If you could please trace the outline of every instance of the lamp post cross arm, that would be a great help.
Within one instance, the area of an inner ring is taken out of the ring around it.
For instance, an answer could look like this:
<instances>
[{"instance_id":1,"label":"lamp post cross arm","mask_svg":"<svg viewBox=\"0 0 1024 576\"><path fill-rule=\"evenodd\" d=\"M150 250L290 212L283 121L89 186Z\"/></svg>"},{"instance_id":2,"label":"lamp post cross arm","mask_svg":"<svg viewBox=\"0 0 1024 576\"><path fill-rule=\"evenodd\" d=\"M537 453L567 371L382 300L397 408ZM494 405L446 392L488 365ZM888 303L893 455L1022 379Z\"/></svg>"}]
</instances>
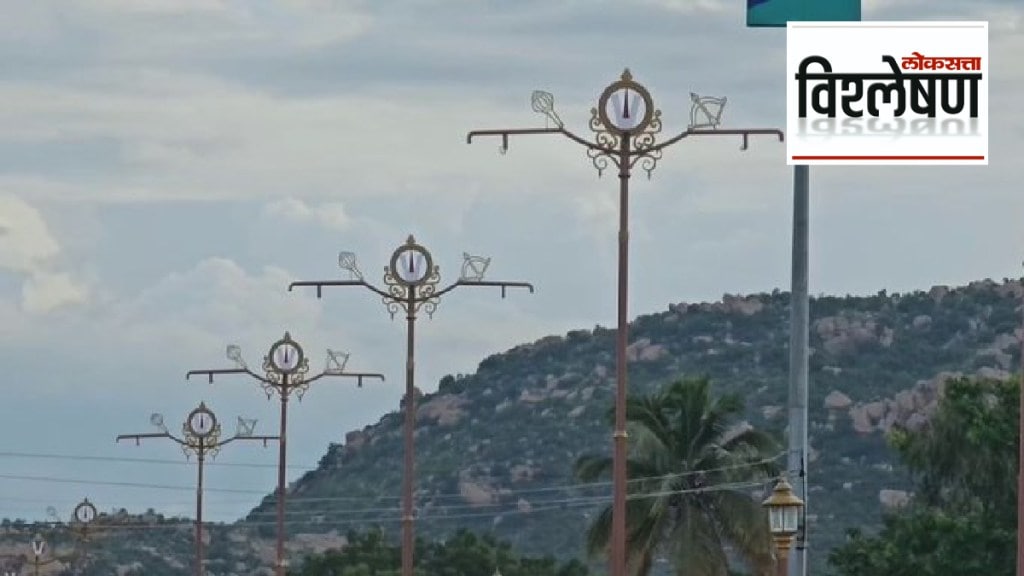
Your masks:
<instances>
[{"instance_id":1,"label":"lamp post cross arm","mask_svg":"<svg viewBox=\"0 0 1024 576\"><path fill-rule=\"evenodd\" d=\"M347 372L335 370L327 370L304 380L307 384L324 377L344 377L357 379L357 387L362 387L364 379L374 379L382 381L386 380L385 376L379 373L359 372Z\"/></svg>"},{"instance_id":2,"label":"lamp post cross arm","mask_svg":"<svg viewBox=\"0 0 1024 576\"><path fill-rule=\"evenodd\" d=\"M372 291L385 298L394 298L391 294L363 280L334 280L330 281L298 281L290 283L287 290L292 292L294 287L315 287L317 298L322 298L322 290L324 287L345 286L362 286Z\"/></svg>"},{"instance_id":3,"label":"lamp post cross arm","mask_svg":"<svg viewBox=\"0 0 1024 576\"><path fill-rule=\"evenodd\" d=\"M238 434L226 439L217 441L212 447L219 447L237 440L247 440L262 441L263 447L267 447L269 441L279 441L281 436L273 435L243 435Z\"/></svg>"},{"instance_id":4,"label":"lamp post cross arm","mask_svg":"<svg viewBox=\"0 0 1024 576\"><path fill-rule=\"evenodd\" d=\"M217 369L191 370L186 373L186 380L195 375L202 375L208 377L208 382L212 384L216 375L233 374L244 374L267 384L272 384L267 378L258 374L247 368L236 368L232 369Z\"/></svg>"},{"instance_id":5,"label":"lamp post cross arm","mask_svg":"<svg viewBox=\"0 0 1024 576\"><path fill-rule=\"evenodd\" d=\"M611 154L617 154L616 150L585 139L563 127L556 128L514 129L500 129L478 130L471 131L467 135L467 144L472 144L473 137L478 136L500 136L502 139L501 152L504 153L508 151L508 140L511 135L560 134L582 146L600 153Z\"/></svg>"},{"instance_id":6,"label":"lamp post cross arm","mask_svg":"<svg viewBox=\"0 0 1024 576\"><path fill-rule=\"evenodd\" d=\"M168 438L182 445L188 444L183 440L167 432L160 432L158 433L124 434L117 436L115 442L119 442L123 440L134 440L137 446L140 445L140 440L151 438Z\"/></svg>"},{"instance_id":7,"label":"lamp post cross arm","mask_svg":"<svg viewBox=\"0 0 1024 576\"><path fill-rule=\"evenodd\" d=\"M702 129L688 128L687 130L660 143L638 150L637 153L641 155L660 151L667 147L672 145L685 138L691 136L709 136L716 135L720 136L729 135L741 135L743 139L743 143L740 150L747 150L749 147L749 136L754 135L774 135L778 137L779 142L784 142L784 134L782 130L771 128L729 129Z\"/></svg>"},{"instance_id":8,"label":"lamp post cross arm","mask_svg":"<svg viewBox=\"0 0 1024 576\"><path fill-rule=\"evenodd\" d=\"M413 298L413 302L417 302L431 300L451 291L460 286L472 286L495 287L501 288L501 297L505 299L508 288L527 288L531 294L536 290L531 283L525 282L487 281L479 280L460 280L438 291L421 298Z\"/></svg>"}]
</instances>

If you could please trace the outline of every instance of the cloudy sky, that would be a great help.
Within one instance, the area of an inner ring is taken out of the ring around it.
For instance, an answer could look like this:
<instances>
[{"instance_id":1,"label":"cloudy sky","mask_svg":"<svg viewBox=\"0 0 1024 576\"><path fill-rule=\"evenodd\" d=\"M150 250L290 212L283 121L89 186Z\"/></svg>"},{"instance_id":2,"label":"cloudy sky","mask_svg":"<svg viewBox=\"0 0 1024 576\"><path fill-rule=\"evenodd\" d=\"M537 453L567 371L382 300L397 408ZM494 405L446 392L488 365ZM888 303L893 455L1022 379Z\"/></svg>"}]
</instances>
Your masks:
<instances>
[{"instance_id":1,"label":"cloudy sky","mask_svg":"<svg viewBox=\"0 0 1024 576\"><path fill-rule=\"evenodd\" d=\"M354 250L367 277L377 279L392 250L411 233L432 250L446 280L455 280L465 252L492 257L488 278L532 281L538 292L501 299L496 291L466 288L447 296L434 318L419 326L419 386L429 392L446 373L471 372L485 356L552 333L614 323L616 188L614 174L599 178L581 149L553 136L515 139L504 157L493 139L466 146L465 133L473 128L543 126L543 119L529 109L532 89L551 91L563 121L582 132L598 93L627 66L650 88L671 133L687 126L690 91L729 98L723 127L784 127L784 30L746 28L742 0L448 0L393 2L308 0L2 0L0 4L0 341L5 396L0 411L0 517L42 518L51 504L64 516L86 495L103 510L120 507L192 513L194 471L171 442L116 446L116 434L150 431L149 414L160 411L172 425L205 399L230 429L237 415L259 418L258 431L273 433L277 410L252 381L185 382L186 369L228 367L224 348L237 342L252 365L286 329L302 342L319 368L327 348L351 352L351 369L384 372L389 381L357 389L348 380L320 381L290 413L290 479L316 464L328 444L398 406L403 375L403 328L368 291L340 288L319 302L309 293L286 293L290 280L338 278L337 251ZM864 294L1021 275L1019 157L1023 151L1024 7L1015 0L865 0L865 19L989 20L990 26L991 165L984 167L813 169L811 293ZM633 179L631 309L636 314L663 310L670 302L713 300L724 294L788 288L792 175L781 145L765 137L740 153L738 138L691 140L668 151L652 179ZM210 467L208 517L234 520L274 486L275 450L234 444ZM117 486L116 481L160 486Z\"/></svg>"}]
</instances>

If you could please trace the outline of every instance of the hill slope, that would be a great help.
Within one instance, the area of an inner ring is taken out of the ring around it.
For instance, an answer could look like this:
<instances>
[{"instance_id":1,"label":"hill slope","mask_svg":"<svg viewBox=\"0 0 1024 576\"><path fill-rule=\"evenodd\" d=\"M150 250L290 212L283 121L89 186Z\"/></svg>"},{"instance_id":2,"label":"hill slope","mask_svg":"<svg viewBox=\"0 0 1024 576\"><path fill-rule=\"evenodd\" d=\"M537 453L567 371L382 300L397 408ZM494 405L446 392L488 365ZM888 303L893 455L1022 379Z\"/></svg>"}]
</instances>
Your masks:
<instances>
[{"instance_id":1,"label":"hill slope","mask_svg":"<svg viewBox=\"0 0 1024 576\"><path fill-rule=\"evenodd\" d=\"M580 487L570 475L574 460L583 453L609 452L611 443L608 419L614 384L614 331L598 327L545 338L484 359L475 374L444 377L437 392L420 398L417 432L419 536L439 539L461 527L493 533L527 553L579 556L588 519L610 494L610 483ZM814 573L823 575L828 550L842 541L846 528L877 526L883 507L901 502L907 482L885 442L885 432L893 423L920 426L934 406L945 374L956 373L1002 377L1019 364L1020 282L981 281L962 288L935 287L926 292L858 297L817 297L811 301L810 411L811 561ZM788 362L789 294L777 291L744 297L726 295L720 303L674 304L665 312L638 317L632 325L630 352L631 393L642 393L680 375L709 375L717 392L740 391L747 400L749 423L781 434L785 426ZM290 546L296 561L306 551L337 545L346 531L376 524L398 536L402 449L400 413L395 411L330 447L318 466L293 484L289 501ZM94 566L82 574L179 574L191 564L190 530L187 521L137 517L132 521L162 525L160 530L115 531L99 542ZM236 524L211 527L208 568L213 575L271 574L274 499L270 497ZM35 527L9 526L4 545L20 539L22 551Z\"/></svg>"},{"instance_id":2,"label":"hill slope","mask_svg":"<svg viewBox=\"0 0 1024 576\"><path fill-rule=\"evenodd\" d=\"M587 518L601 504L584 498L608 496L610 486L575 487L570 467L584 452L609 452L611 431L606 418L614 386L614 331L599 327L546 338L485 359L475 374L443 378L437 393L420 398L417 432L419 535L437 539L461 526L494 533L530 553L552 553L563 557L579 555ZM1018 361L1020 283L981 281L959 289L936 287L927 292L859 297L818 297L811 302L810 425L811 542L814 562L821 569L829 548L842 541L846 527L876 525L884 506L898 504L906 483L885 443L884 433L895 421L915 427L926 418L937 397L945 372L1005 377ZM680 375L710 375L717 391L741 391L747 399L749 423L781 432L784 427L788 364L789 294L777 292L743 297L727 296L717 303L674 304L665 312L636 318L630 337L630 392L639 394ZM331 447L318 467L294 483L289 509L294 532L324 532L374 524L397 532L401 469L401 417L396 411ZM270 497L242 522L266 519L273 508Z\"/></svg>"}]
</instances>

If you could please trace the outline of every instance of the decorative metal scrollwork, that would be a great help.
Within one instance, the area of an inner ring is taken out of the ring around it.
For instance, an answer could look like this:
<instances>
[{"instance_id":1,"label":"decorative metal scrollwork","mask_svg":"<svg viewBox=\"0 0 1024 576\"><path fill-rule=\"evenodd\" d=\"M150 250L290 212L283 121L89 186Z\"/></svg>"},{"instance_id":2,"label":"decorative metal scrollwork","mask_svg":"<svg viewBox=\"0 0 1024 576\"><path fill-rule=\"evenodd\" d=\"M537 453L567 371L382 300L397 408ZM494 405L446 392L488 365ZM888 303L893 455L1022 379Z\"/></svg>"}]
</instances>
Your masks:
<instances>
[{"instance_id":1,"label":"decorative metal scrollwork","mask_svg":"<svg viewBox=\"0 0 1024 576\"><path fill-rule=\"evenodd\" d=\"M594 146L588 146L587 153L600 177L611 164L622 170L630 170L638 165L650 176L661 156L661 149L653 149L657 143L657 135L661 133L663 125L661 111L655 108L650 94L645 87L633 80L631 73L626 69L618 80L607 87L600 97L597 107L592 108L589 126L594 135Z\"/></svg>"}]
</instances>

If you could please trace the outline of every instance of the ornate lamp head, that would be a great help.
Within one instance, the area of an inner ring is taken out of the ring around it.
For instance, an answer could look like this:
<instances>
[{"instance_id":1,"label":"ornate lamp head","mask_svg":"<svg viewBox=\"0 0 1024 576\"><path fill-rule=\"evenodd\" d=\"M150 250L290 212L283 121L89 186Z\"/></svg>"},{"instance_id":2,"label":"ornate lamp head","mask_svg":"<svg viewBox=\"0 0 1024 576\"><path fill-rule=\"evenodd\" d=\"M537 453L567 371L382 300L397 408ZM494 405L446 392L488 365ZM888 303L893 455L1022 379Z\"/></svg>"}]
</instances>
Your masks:
<instances>
[{"instance_id":1,"label":"ornate lamp head","mask_svg":"<svg viewBox=\"0 0 1024 576\"><path fill-rule=\"evenodd\" d=\"M654 109L654 103L648 90L640 84L634 81L628 67L618 80L609 85L600 96L595 110L597 118L605 130L621 136L640 133L644 131L660 113Z\"/></svg>"},{"instance_id":2,"label":"ornate lamp head","mask_svg":"<svg viewBox=\"0 0 1024 576\"><path fill-rule=\"evenodd\" d=\"M86 498L76 506L73 512L73 520L83 525L89 525L95 520L98 514L95 506Z\"/></svg>"},{"instance_id":3,"label":"ornate lamp head","mask_svg":"<svg viewBox=\"0 0 1024 576\"><path fill-rule=\"evenodd\" d=\"M608 85L599 97L597 106L591 110L590 128L595 134L596 147L588 148L587 153L600 176L612 164L621 168L633 168L636 163L650 175L661 156L661 149L654 149L656 136L662 129L661 111L655 108L653 100L647 88L635 81L627 67L618 80ZM622 151L627 152L627 158L622 157Z\"/></svg>"},{"instance_id":4,"label":"ornate lamp head","mask_svg":"<svg viewBox=\"0 0 1024 576\"><path fill-rule=\"evenodd\" d=\"M799 530L799 516L804 504L793 492L792 488L785 477L781 477L773 490L772 495L761 504L769 511L769 527L774 537L785 539L791 537Z\"/></svg>"},{"instance_id":5,"label":"ornate lamp head","mask_svg":"<svg viewBox=\"0 0 1024 576\"><path fill-rule=\"evenodd\" d=\"M434 267L432 256L426 248L416 242L411 234L405 243L395 250L392 255L388 271L394 281L406 287L415 287L428 282Z\"/></svg>"}]
</instances>

